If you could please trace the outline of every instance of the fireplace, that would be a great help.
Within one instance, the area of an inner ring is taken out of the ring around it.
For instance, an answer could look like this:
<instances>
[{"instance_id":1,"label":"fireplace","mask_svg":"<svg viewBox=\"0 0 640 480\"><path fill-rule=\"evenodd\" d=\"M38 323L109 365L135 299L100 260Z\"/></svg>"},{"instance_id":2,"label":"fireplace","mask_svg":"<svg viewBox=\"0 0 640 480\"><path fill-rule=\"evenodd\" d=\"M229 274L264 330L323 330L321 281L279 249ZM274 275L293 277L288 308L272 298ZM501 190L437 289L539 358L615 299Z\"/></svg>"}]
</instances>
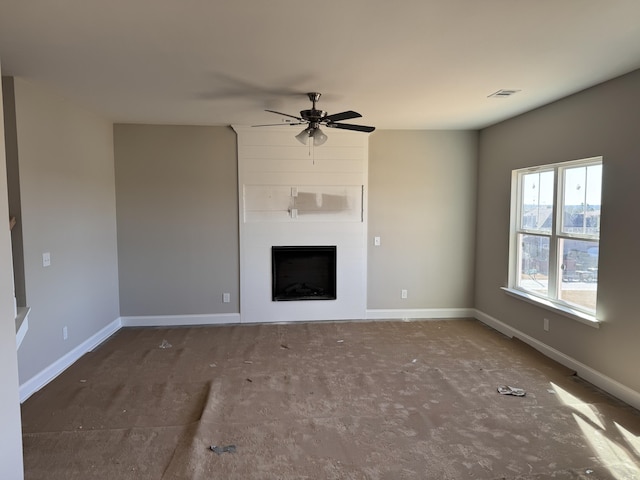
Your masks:
<instances>
[{"instance_id":1,"label":"fireplace","mask_svg":"<svg viewBox=\"0 0 640 480\"><path fill-rule=\"evenodd\" d=\"M272 301L281 301L336 300L336 246L272 246Z\"/></svg>"}]
</instances>

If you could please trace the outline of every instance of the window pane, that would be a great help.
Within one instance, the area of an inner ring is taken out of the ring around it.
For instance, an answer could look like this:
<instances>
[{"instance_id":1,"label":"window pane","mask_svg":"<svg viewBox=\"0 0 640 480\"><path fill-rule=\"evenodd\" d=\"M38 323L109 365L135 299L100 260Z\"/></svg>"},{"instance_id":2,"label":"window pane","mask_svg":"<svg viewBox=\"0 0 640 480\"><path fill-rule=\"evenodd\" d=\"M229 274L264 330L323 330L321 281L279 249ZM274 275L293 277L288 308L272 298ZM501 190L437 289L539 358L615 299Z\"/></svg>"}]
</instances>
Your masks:
<instances>
[{"instance_id":1,"label":"window pane","mask_svg":"<svg viewBox=\"0 0 640 480\"><path fill-rule=\"evenodd\" d=\"M545 171L525 174L521 176L522 185L521 200L522 204L520 225L521 229L545 232L551 232L553 219L554 171Z\"/></svg>"},{"instance_id":2,"label":"window pane","mask_svg":"<svg viewBox=\"0 0 640 480\"><path fill-rule=\"evenodd\" d=\"M517 281L519 287L525 290L546 296L548 295L549 254L549 237L534 235L518 234L519 246L519 262L520 270Z\"/></svg>"},{"instance_id":3,"label":"window pane","mask_svg":"<svg viewBox=\"0 0 640 480\"><path fill-rule=\"evenodd\" d=\"M598 275L599 242L568 239L559 239L559 250L562 254L561 268L562 272L562 281L559 287L559 298L565 301L595 312L597 291Z\"/></svg>"},{"instance_id":4,"label":"window pane","mask_svg":"<svg viewBox=\"0 0 640 480\"><path fill-rule=\"evenodd\" d=\"M601 187L602 165L593 165L585 167L568 168L564 172L562 232L570 234L599 235L600 225L601 193Z\"/></svg>"}]
</instances>

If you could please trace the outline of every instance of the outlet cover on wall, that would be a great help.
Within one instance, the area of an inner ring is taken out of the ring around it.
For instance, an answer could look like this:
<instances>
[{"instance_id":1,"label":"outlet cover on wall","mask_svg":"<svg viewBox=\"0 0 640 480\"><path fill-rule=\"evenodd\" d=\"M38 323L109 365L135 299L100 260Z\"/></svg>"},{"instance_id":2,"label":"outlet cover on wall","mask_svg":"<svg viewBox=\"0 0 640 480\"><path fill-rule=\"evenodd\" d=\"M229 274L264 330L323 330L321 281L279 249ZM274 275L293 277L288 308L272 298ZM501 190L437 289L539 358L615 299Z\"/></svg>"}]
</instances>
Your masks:
<instances>
[{"instance_id":1,"label":"outlet cover on wall","mask_svg":"<svg viewBox=\"0 0 640 480\"><path fill-rule=\"evenodd\" d=\"M42 263L43 267L47 267L51 265L51 259L50 252L44 252L42 255Z\"/></svg>"},{"instance_id":2,"label":"outlet cover on wall","mask_svg":"<svg viewBox=\"0 0 640 480\"><path fill-rule=\"evenodd\" d=\"M223 303L230 303L230 293L223 293Z\"/></svg>"},{"instance_id":3,"label":"outlet cover on wall","mask_svg":"<svg viewBox=\"0 0 640 480\"><path fill-rule=\"evenodd\" d=\"M408 291L406 289L402 289L401 292L401 298L403 299L407 299L408 297Z\"/></svg>"},{"instance_id":4,"label":"outlet cover on wall","mask_svg":"<svg viewBox=\"0 0 640 480\"><path fill-rule=\"evenodd\" d=\"M64 326L63 329L63 340L67 340L68 338L68 330L67 326Z\"/></svg>"}]
</instances>

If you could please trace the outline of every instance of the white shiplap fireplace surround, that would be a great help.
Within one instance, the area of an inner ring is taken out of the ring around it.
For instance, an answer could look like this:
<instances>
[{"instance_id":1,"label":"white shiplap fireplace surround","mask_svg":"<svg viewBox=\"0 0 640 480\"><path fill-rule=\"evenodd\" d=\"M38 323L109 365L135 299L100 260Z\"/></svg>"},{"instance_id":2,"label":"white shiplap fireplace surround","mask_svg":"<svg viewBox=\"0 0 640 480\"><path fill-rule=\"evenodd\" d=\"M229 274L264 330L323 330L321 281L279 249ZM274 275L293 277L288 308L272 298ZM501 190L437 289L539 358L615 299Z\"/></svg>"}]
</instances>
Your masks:
<instances>
[{"instance_id":1,"label":"white shiplap fireplace surround","mask_svg":"<svg viewBox=\"0 0 640 480\"><path fill-rule=\"evenodd\" d=\"M291 127L270 127L258 128L233 126L237 134L238 158L240 249L240 314L242 323L283 322L325 320L364 319L366 314L366 229L368 134L329 129L327 143L318 147L303 146L294 137L299 131ZM322 246L335 245L337 250L336 272L337 294L334 300L272 301L271 246Z\"/></svg>"}]
</instances>

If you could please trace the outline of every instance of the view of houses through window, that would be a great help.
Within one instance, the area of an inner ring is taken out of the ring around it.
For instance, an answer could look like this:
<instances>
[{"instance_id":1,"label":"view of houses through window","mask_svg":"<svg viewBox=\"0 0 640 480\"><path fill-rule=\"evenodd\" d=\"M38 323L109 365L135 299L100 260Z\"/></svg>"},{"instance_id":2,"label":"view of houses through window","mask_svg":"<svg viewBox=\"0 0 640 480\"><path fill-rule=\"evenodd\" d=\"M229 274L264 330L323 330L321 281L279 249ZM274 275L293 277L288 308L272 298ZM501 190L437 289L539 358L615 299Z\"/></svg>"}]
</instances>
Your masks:
<instances>
[{"instance_id":1,"label":"view of houses through window","mask_svg":"<svg viewBox=\"0 0 640 480\"><path fill-rule=\"evenodd\" d=\"M595 314L597 293L601 196L602 158L589 159L514 171L515 192L513 204L515 223L512 227L512 241L510 286L555 302L568 305L590 314Z\"/></svg>"}]
</instances>

